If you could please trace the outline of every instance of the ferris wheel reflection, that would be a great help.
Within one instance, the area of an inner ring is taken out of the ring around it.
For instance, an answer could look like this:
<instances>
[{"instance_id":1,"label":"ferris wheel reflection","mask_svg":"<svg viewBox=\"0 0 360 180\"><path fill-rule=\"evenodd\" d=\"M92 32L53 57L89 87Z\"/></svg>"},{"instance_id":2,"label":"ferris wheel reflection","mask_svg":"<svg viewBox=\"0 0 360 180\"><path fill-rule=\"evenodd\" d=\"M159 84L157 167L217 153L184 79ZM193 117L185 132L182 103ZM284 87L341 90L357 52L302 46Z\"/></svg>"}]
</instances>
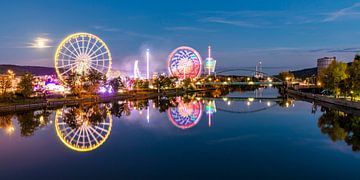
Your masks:
<instances>
[{"instance_id":1,"label":"ferris wheel reflection","mask_svg":"<svg viewBox=\"0 0 360 180\"><path fill-rule=\"evenodd\" d=\"M57 135L64 145L73 150L81 152L86 152L94 150L101 146L107 139L110 133L112 126L112 117L108 108L104 105L85 106L77 107L73 107L63 108L56 111L55 120L55 127Z\"/></svg>"},{"instance_id":2,"label":"ferris wheel reflection","mask_svg":"<svg viewBox=\"0 0 360 180\"><path fill-rule=\"evenodd\" d=\"M202 103L198 101L194 100L192 100L189 102L184 102L181 98L177 98L178 107L172 107L168 109L168 115L169 119L173 125L181 129L188 129L193 127L198 124L201 118L202 114Z\"/></svg>"}]
</instances>

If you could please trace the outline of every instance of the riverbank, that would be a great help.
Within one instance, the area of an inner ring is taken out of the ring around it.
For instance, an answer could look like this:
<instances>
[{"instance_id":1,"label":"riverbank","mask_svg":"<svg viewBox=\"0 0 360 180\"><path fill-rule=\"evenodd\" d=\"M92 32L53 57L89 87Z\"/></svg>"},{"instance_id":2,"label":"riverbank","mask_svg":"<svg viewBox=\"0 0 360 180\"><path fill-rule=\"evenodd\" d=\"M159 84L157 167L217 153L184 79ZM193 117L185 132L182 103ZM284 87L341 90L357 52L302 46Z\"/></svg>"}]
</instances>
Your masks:
<instances>
[{"instance_id":1,"label":"riverbank","mask_svg":"<svg viewBox=\"0 0 360 180\"><path fill-rule=\"evenodd\" d=\"M310 102L312 102L316 103L320 105L322 104L330 108L332 107L340 110L346 112L350 112L358 114L360 110L360 104L359 102L355 102L344 99L335 98L317 94L307 93L297 91L288 89L286 91L288 95L292 97Z\"/></svg>"},{"instance_id":2,"label":"riverbank","mask_svg":"<svg viewBox=\"0 0 360 180\"><path fill-rule=\"evenodd\" d=\"M195 92L206 91L202 89L200 90L183 90L156 92L151 92L135 94L130 93L113 95L100 95L91 97L81 98L77 98L73 97L58 99L59 98L49 99L44 99L40 101L38 100L34 102L30 103L23 103L4 105L0 105L0 112L7 112L22 111L35 110L47 108L52 109L60 108L64 106L74 106L86 103L103 103L115 101L130 100L149 99L154 98L160 96L179 96L187 93L191 93Z\"/></svg>"}]
</instances>

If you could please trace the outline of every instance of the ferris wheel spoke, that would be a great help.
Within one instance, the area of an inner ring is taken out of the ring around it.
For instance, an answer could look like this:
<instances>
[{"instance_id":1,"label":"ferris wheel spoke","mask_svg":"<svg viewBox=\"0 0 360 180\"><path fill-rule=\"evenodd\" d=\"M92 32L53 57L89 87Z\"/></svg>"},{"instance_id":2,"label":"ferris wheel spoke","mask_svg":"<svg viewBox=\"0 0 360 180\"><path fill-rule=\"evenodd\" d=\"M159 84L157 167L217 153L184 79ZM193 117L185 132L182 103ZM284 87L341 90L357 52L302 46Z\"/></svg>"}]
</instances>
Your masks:
<instances>
[{"instance_id":1,"label":"ferris wheel spoke","mask_svg":"<svg viewBox=\"0 0 360 180\"><path fill-rule=\"evenodd\" d=\"M75 40L77 45L78 51L79 49L80 54L82 54L81 46L79 44L78 38L75 38Z\"/></svg>"},{"instance_id":2,"label":"ferris wheel spoke","mask_svg":"<svg viewBox=\"0 0 360 180\"><path fill-rule=\"evenodd\" d=\"M83 134L83 139L82 137L83 142L83 146L85 146L86 142L86 138L88 138L88 136L87 129L89 128L85 128Z\"/></svg>"},{"instance_id":3,"label":"ferris wheel spoke","mask_svg":"<svg viewBox=\"0 0 360 180\"><path fill-rule=\"evenodd\" d=\"M70 140L71 143L73 141L75 137L78 133L80 130L80 128L77 128L74 134Z\"/></svg>"},{"instance_id":4,"label":"ferris wheel spoke","mask_svg":"<svg viewBox=\"0 0 360 180\"><path fill-rule=\"evenodd\" d=\"M78 66L77 65L76 63L75 66L72 67L65 71L60 74L61 76L69 72L70 71L71 71Z\"/></svg>"},{"instance_id":5,"label":"ferris wheel spoke","mask_svg":"<svg viewBox=\"0 0 360 180\"><path fill-rule=\"evenodd\" d=\"M72 66L77 63L70 63L72 64L63 65L58 67L59 69L67 67Z\"/></svg>"},{"instance_id":6,"label":"ferris wheel spoke","mask_svg":"<svg viewBox=\"0 0 360 180\"><path fill-rule=\"evenodd\" d=\"M91 132L89 132L93 139L95 140L96 144L100 144L99 143L97 139L94 135L93 132L94 132L92 128L89 128L89 131Z\"/></svg>"},{"instance_id":7,"label":"ferris wheel spoke","mask_svg":"<svg viewBox=\"0 0 360 180\"><path fill-rule=\"evenodd\" d=\"M62 62L66 61L71 62L75 62L77 60L69 59L58 59L58 61L64 61ZM64 63L63 62L63 64L64 64Z\"/></svg>"},{"instance_id":8,"label":"ferris wheel spoke","mask_svg":"<svg viewBox=\"0 0 360 180\"><path fill-rule=\"evenodd\" d=\"M64 45L63 47L67 50L73 55L74 55L75 59L79 56L72 51L66 46ZM60 50L60 52L61 52L61 51ZM64 52L64 54L65 54L65 53Z\"/></svg>"},{"instance_id":9,"label":"ferris wheel spoke","mask_svg":"<svg viewBox=\"0 0 360 180\"><path fill-rule=\"evenodd\" d=\"M69 42L72 47L73 48L77 55L76 57L79 57L80 53L77 51L77 47L76 49L71 41Z\"/></svg>"},{"instance_id":10,"label":"ferris wheel spoke","mask_svg":"<svg viewBox=\"0 0 360 180\"><path fill-rule=\"evenodd\" d=\"M79 56L75 54L74 52L70 51L70 49L67 47L66 46L63 46L65 49L68 50L72 55L74 55L75 59ZM62 52L60 51L61 53L67 54L65 52ZM67 55L68 55L68 54Z\"/></svg>"},{"instance_id":11,"label":"ferris wheel spoke","mask_svg":"<svg viewBox=\"0 0 360 180\"><path fill-rule=\"evenodd\" d=\"M97 43L98 43L98 39L96 39L95 43L93 43L92 47L90 49L87 53L88 55L91 51L92 53L92 51Z\"/></svg>"},{"instance_id":12,"label":"ferris wheel spoke","mask_svg":"<svg viewBox=\"0 0 360 180\"><path fill-rule=\"evenodd\" d=\"M80 128L80 133L79 131L78 137L76 142L76 146L78 146L78 144L82 135L83 129L84 128Z\"/></svg>"},{"instance_id":13,"label":"ferris wheel spoke","mask_svg":"<svg viewBox=\"0 0 360 180\"><path fill-rule=\"evenodd\" d=\"M92 143L90 135L92 133L88 131L91 131L90 128L87 128L86 130L86 134L88 141L91 147L92 145Z\"/></svg>"},{"instance_id":14,"label":"ferris wheel spoke","mask_svg":"<svg viewBox=\"0 0 360 180\"><path fill-rule=\"evenodd\" d=\"M82 40L82 44L83 54L85 51L85 44L84 46L85 40L83 35Z\"/></svg>"},{"instance_id":15,"label":"ferris wheel spoke","mask_svg":"<svg viewBox=\"0 0 360 180\"><path fill-rule=\"evenodd\" d=\"M72 56L68 54L66 54L60 51L59 53L70 58L74 59L74 61L77 57Z\"/></svg>"},{"instance_id":16,"label":"ferris wheel spoke","mask_svg":"<svg viewBox=\"0 0 360 180\"><path fill-rule=\"evenodd\" d=\"M110 61L110 59L95 59L90 61L94 62L98 62L105 61L103 62L107 61Z\"/></svg>"},{"instance_id":17,"label":"ferris wheel spoke","mask_svg":"<svg viewBox=\"0 0 360 180\"><path fill-rule=\"evenodd\" d=\"M76 130L77 129L73 129L65 135L64 138L66 138Z\"/></svg>"},{"instance_id":18,"label":"ferris wheel spoke","mask_svg":"<svg viewBox=\"0 0 360 180\"><path fill-rule=\"evenodd\" d=\"M88 54L89 46L91 41L91 37L88 37L88 42L84 53L87 54Z\"/></svg>"},{"instance_id":19,"label":"ferris wheel spoke","mask_svg":"<svg viewBox=\"0 0 360 180\"><path fill-rule=\"evenodd\" d=\"M95 126L95 128L105 132L108 132L108 130L101 127Z\"/></svg>"},{"instance_id":20,"label":"ferris wheel spoke","mask_svg":"<svg viewBox=\"0 0 360 180\"><path fill-rule=\"evenodd\" d=\"M90 125L90 129L93 129L91 130L97 134L97 135L103 139L104 139L104 136L97 131L92 127Z\"/></svg>"},{"instance_id":21,"label":"ferris wheel spoke","mask_svg":"<svg viewBox=\"0 0 360 180\"><path fill-rule=\"evenodd\" d=\"M91 58L92 61L95 57L96 58L103 55L108 54L108 52L106 51L104 52L103 52L97 55L89 57Z\"/></svg>"},{"instance_id":22,"label":"ferris wheel spoke","mask_svg":"<svg viewBox=\"0 0 360 180\"><path fill-rule=\"evenodd\" d=\"M97 53L102 47L103 49L104 45L103 43L101 46L88 56L92 57L95 53L96 55L96 51Z\"/></svg>"}]
</instances>

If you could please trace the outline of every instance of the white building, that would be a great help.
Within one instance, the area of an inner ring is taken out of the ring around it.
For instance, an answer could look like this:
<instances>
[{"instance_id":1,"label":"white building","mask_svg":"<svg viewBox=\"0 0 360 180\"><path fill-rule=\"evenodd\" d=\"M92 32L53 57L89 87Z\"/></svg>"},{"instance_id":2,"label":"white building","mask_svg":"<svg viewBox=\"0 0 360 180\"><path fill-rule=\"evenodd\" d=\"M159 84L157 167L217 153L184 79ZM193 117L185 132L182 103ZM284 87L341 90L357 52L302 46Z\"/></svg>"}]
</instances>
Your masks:
<instances>
[{"instance_id":1,"label":"white building","mask_svg":"<svg viewBox=\"0 0 360 180\"><path fill-rule=\"evenodd\" d=\"M325 57L317 59L317 71L319 75L320 71L326 68L330 65L332 61L336 60L336 57Z\"/></svg>"}]
</instances>

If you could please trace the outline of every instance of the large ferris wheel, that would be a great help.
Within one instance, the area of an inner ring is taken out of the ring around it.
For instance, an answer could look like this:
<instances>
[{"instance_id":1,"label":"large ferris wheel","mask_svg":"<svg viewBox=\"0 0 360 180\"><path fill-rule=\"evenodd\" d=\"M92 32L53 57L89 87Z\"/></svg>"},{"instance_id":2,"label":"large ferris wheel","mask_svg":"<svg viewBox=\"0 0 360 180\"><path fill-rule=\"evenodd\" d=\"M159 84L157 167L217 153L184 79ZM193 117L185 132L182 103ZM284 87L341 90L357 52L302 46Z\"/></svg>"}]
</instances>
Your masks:
<instances>
[{"instance_id":1,"label":"large ferris wheel","mask_svg":"<svg viewBox=\"0 0 360 180\"><path fill-rule=\"evenodd\" d=\"M76 73L82 75L84 75L91 69L95 70L103 74L109 75L111 68L112 60L110 51L107 45L98 37L92 34L86 33L76 33L71 35L70 35L63 40L58 47L55 54L55 68L58 76L60 80L64 82L67 76L71 73Z\"/></svg>"},{"instance_id":2,"label":"large ferris wheel","mask_svg":"<svg viewBox=\"0 0 360 180\"><path fill-rule=\"evenodd\" d=\"M202 65L202 59L199 53L194 49L190 47L184 46L176 48L169 56L168 61L168 66L170 74L180 79L190 78L194 78L199 76L201 75Z\"/></svg>"}]
</instances>

